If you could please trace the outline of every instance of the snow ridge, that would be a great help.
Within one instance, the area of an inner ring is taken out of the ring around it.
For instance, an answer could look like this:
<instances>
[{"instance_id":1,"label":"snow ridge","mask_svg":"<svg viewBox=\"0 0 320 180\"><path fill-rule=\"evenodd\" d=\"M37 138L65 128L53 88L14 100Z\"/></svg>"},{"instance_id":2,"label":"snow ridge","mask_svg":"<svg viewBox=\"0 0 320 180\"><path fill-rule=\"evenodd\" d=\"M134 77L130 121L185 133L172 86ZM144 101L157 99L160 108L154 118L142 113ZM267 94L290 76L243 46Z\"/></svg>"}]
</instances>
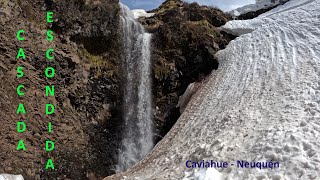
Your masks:
<instances>
[{"instance_id":1,"label":"snow ridge","mask_svg":"<svg viewBox=\"0 0 320 180\"><path fill-rule=\"evenodd\" d=\"M234 16L237 16L248 13L249 12L255 12L262 9L266 9L274 7L280 4L283 4L289 0L257 0L255 4L252 4L241 7L231 11L229 13Z\"/></svg>"}]
</instances>

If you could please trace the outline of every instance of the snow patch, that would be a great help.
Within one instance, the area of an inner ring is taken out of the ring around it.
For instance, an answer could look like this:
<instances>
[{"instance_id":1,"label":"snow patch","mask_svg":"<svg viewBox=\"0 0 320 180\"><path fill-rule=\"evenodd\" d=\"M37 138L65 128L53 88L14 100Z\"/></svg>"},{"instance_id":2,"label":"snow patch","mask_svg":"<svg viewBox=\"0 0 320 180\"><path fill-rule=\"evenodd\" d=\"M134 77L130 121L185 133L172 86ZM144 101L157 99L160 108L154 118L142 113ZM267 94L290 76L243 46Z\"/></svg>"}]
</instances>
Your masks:
<instances>
[{"instance_id":1,"label":"snow patch","mask_svg":"<svg viewBox=\"0 0 320 180\"><path fill-rule=\"evenodd\" d=\"M24 179L22 175L14 175L4 174L0 174L0 180L24 180Z\"/></svg>"},{"instance_id":2,"label":"snow patch","mask_svg":"<svg viewBox=\"0 0 320 180\"><path fill-rule=\"evenodd\" d=\"M240 36L246 34L251 33L256 29L260 27L264 22L261 20L257 18L256 19L250 20L236 20L227 22L222 28L225 32L232 34L236 36Z\"/></svg>"},{"instance_id":3,"label":"snow patch","mask_svg":"<svg viewBox=\"0 0 320 180\"><path fill-rule=\"evenodd\" d=\"M202 169L199 171L195 172L194 176L194 180L224 180L223 174L220 173L220 172L213 168L208 168L210 169Z\"/></svg>"},{"instance_id":4,"label":"snow patch","mask_svg":"<svg viewBox=\"0 0 320 180\"><path fill-rule=\"evenodd\" d=\"M135 19L137 19L141 17L150 17L154 16L155 13L147 13L145 10L141 9L134 9L136 10L131 10L133 14Z\"/></svg>"}]
</instances>

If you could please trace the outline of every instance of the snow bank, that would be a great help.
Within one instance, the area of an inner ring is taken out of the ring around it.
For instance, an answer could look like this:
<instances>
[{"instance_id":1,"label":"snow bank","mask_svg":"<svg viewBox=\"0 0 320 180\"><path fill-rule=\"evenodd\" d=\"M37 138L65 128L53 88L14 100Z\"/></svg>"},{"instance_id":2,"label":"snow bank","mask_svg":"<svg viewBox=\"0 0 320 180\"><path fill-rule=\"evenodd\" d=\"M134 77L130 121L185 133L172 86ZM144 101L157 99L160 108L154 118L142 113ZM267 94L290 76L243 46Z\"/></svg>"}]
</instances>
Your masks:
<instances>
[{"instance_id":1,"label":"snow bank","mask_svg":"<svg viewBox=\"0 0 320 180\"><path fill-rule=\"evenodd\" d=\"M141 9L134 9L136 10L131 10L133 14L135 19L142 17L150 17L154 16L155 13L147 13L145 10Z\"/></svg>"},{"instance_id":2,"label":"snow bank","mask_svg":"<svg viewBox=\"0 0 320 180\"><path fill-rule=\"evenodd\" d=\"M243 35L230 42L226 49L218 52L216 56L219 60L220 66L218 70L213 72L204 86L194 95L181 117L171 130L166 136L145 159L120 176L125 175L129 179L192 179L203 176L196 175L198 169L186 168L186 160L197 161L206 160L223 161L231 163L240 160L260 162L273 161L280 163L280 168L272 169L243 168L231 167L224 169L217 169L225 178L234 180L241 179L320 179L320 38L320 0L291 0L283 6L279 6L271 11L262 15L255 19L246 21L233 21L227 24L224 28ZM250 33L243 34L239 29L250 29Z\"/></svg>"},{"instance_id":3,"label":"snow bank","mask_svg":"<svg viewBox=\"0 0 320 180\"><path fill-rule=\"evenodd\" d=\"M223 29L224 31L234 35L236 36L240 36L248 33L252 33L258 26L256 26L261 24L261 21L257 19L253 19L255 20L236 20L227 22L227 24L222 27L222 31Z\"/></svg>"},{"instance_id":4,"label":"snow bank","mask_svg":"<svg viewBox=\"0 0 320 180\"><path fill-rule=\"evenodd\" d=\"M278 15L282 15L283 13L291 10L295 13L296 8L303 6L305 3L309 3L315 0L307 1L308 0L301 1L293 0L284 5L282 5L271 10L266 13L262 14L256 18L249 20L236 20L227 22L227 24L222 27L223 30L231 34L238 36L246 34L251 32L257 29L260 29L269 28L270 24L271 24L275 21L276 21ZM290 18L299 18L296 16L292 16L291 14ZM261 2L265 2L262 0L257 3ZM286 20L284 19L280 19L284 21Z\"/></svg>"},{"instance_id":5,"label":"snow bank","mask_svg":"<svg viewBox=\"0 0 320 180\"><path fill-rule=\"evenodd\" d=\"M255 3L257 4L252 4L241 7L231 11L229 13L234 16L238 16L242 14L245 14L249 12L255 12L262 9L266 9L277 6L278 5L288 1L289 0L259 0Z\"/></svg>"},{"instance_id":6,"label":"snow bank","mask_svg":"<svg viewBox=\"0 0 320 180\"><path fill-rule=\"evenodd\" d=\"M25 179L21 176L23 175L14 175L4 174L0 174L0 180L23 180Z\"/></svg>"}]
</instances>

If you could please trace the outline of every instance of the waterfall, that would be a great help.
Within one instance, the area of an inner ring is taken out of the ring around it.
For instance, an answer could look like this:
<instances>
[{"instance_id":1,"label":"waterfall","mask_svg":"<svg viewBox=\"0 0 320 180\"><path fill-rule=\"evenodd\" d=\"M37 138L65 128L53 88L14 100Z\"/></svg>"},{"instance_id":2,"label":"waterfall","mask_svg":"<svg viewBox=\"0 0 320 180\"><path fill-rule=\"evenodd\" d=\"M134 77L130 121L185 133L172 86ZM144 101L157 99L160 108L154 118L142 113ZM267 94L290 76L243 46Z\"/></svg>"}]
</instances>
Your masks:
<instances>
[{"instance_id":1,"label":"waterfall","mask_svg":"<svg viewBox=\"0 0 320 180\"><path fill-rule=\"evenodd\" d=\"M123 171L142 159L152 148L154 144L153 145L152 104L151 71L150 50L151 34L145 32L144 27L138 22L134 18L132 13L128 7L120 3L121 11L121 23L123 34L123 53L122 57L124 82L123 113L124 123L123 134L119 156L119 161L117 167L117 171Z\"/></svg>"}]
</instances>

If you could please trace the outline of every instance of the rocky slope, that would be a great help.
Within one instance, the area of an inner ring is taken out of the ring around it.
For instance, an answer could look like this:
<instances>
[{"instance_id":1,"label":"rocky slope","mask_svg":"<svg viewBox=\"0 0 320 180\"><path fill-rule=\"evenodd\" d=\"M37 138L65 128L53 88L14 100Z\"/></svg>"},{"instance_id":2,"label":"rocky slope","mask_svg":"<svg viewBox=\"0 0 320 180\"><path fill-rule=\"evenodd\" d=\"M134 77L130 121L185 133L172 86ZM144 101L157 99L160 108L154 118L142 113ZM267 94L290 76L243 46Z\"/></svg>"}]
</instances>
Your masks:
<instances>
[{"instance_id":1,"label":"rocky slope","mask_svg":"<svg viewBox=\"0 0 320 180\"><path fill-rule=\"evenodd\" d=\"M47 179L48 175L44 170L47 157L54 157L57 168L54 174L49 172L51 179L85 179L88 174L92 173L98 176L105 176L111 173L106 170L113 161L108 151L115 148L112 140L105 138L117 133L105 131L106 127L111 125L111 119L119 118L119 105L118 96L120 96L117 76L118 72L118 38L113 38L119 36L118 32L119 12L118 2L114 0L92 2L81 0L74 0L66 2L47 0L43 2L35 1L6 0L1 2L0 21L1 25L0 42L0 107L1 111L0 118L2 122L0 129L0 172L21 174L27 179ZM52 117L44 116L44 104L51 102L58 106L56 115ZM57 72L55 79L49 81L44 77L43 70L50 64ZM57 94L54 98L47 99L44 95L45 87L49 83L55 85ZM43 148L46 139L53 139L56 143L56 150L48 155ZM49 10L55 11L55 21L50 28L45 22L45 12ZM15 114L16 107L21 101L25 104L28 112L26 116L22 117ZM27 93L25 97L18 98L15 89L19 83L26 84ZM26 133L20 134L16 132L16 123L20 120L25 120L28 128ZM55 61L47 62L44 57L45 51L52 46L55 50ZM27 32L25 35L27 40L19 43L15 38L15 32L19 29L23 29ZM19 152L15 150L17 142L21 139L26 139L27 152ZM45 33L48 28L55 31L55 41L49 44L45 39ZM18 65L24 65L26 76L18 81L15 75ZM25 48L27 60L16 60L15 58L19 47ZM54 133L50 134L46 132L48 119L53 122ZM108 164L104 163L103 159L108 159Z\"/></svg>"}]
</instances>

